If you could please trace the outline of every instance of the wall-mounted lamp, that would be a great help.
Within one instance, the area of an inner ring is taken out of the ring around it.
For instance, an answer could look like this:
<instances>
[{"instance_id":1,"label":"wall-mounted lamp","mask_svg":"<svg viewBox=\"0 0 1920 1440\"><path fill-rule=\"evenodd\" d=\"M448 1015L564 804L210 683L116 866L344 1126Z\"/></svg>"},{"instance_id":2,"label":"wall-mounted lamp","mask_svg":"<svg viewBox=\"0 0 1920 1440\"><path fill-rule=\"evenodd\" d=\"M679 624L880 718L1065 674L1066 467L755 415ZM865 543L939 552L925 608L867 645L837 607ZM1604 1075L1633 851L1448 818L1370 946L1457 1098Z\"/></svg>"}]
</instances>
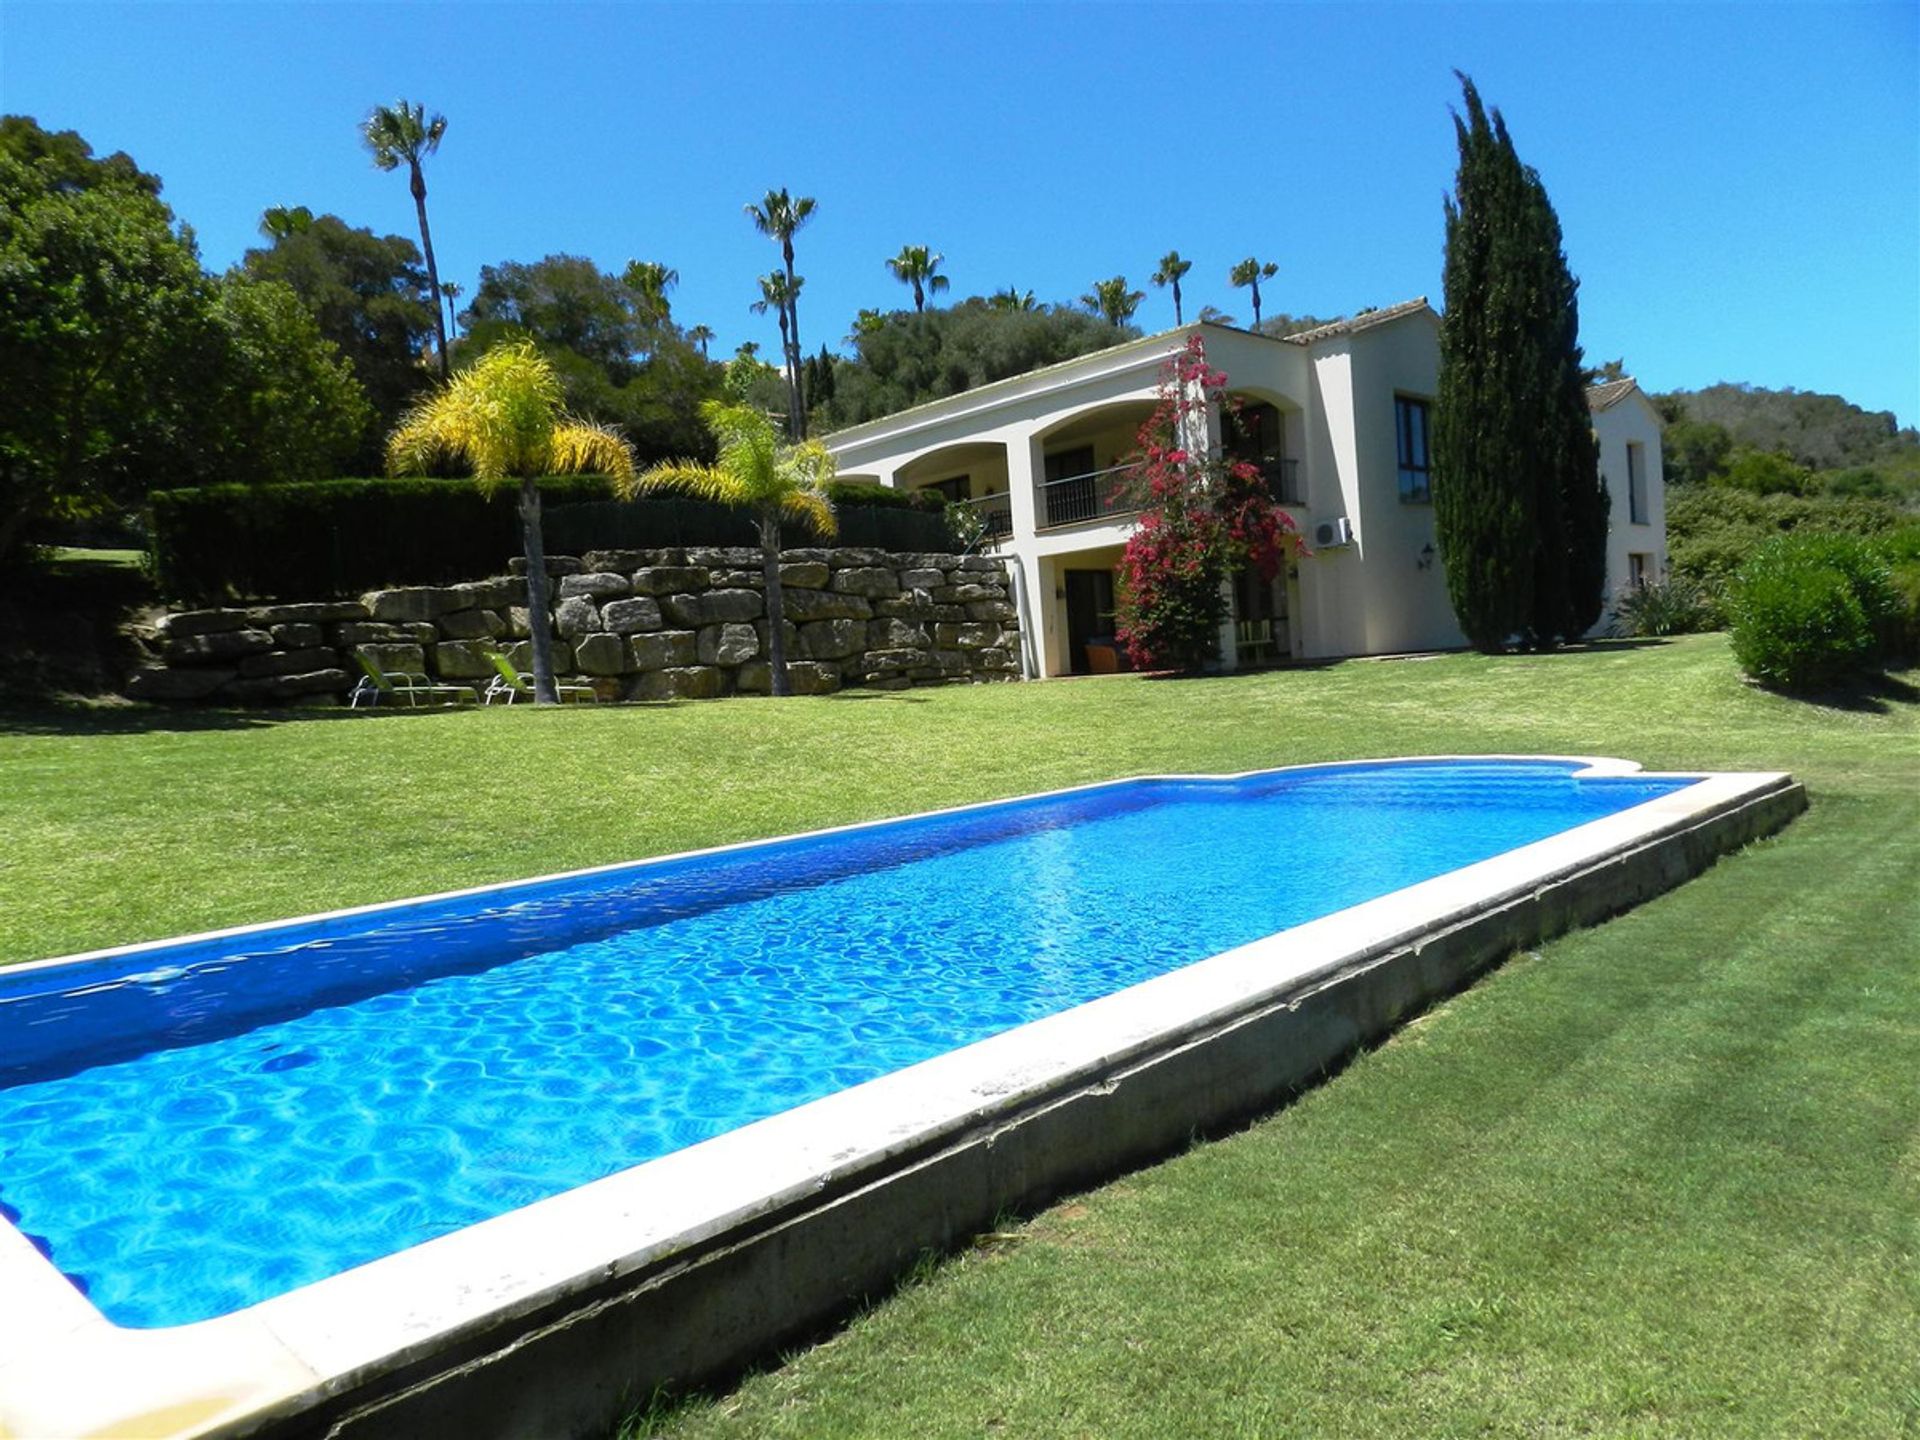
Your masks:
<instances>
[{"instance_id":1,"label":"wall-mounted lamp","mask_svg":"<svg viewBox=\"0 0 1920 1440\"><path fill-rule=\"evenodd\" d=\"M1436 553L1434 546L1429 542L1423 546L1416 563L1416 568L1423 571L1429 570L1433 565Z\"/></svg>"}]
</instances>

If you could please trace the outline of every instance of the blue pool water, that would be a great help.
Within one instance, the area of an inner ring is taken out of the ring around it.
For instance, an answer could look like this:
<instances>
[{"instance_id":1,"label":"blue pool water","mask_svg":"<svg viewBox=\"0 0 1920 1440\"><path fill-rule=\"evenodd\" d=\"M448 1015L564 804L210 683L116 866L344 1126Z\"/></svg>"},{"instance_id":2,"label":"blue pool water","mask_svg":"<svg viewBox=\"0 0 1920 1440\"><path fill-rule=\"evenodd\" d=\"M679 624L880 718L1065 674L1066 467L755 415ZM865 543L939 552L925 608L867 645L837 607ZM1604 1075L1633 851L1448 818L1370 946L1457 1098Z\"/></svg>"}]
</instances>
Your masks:
<instances>
[{"instance_id":1,"label":"blue pool water","mask_svg":"<svg viewBox=\"0 0 1920 1440\"><path fill-rule=\"evenodd\" d=\"M0 1209L118 1324L152 1328L218 1315L1306 921L1676 790L1687 779L1571 778L1570 762L1520 761L1337 766L1222 781L1144 781L494 892L0 978Z\"/></svg>"}]
</instances>

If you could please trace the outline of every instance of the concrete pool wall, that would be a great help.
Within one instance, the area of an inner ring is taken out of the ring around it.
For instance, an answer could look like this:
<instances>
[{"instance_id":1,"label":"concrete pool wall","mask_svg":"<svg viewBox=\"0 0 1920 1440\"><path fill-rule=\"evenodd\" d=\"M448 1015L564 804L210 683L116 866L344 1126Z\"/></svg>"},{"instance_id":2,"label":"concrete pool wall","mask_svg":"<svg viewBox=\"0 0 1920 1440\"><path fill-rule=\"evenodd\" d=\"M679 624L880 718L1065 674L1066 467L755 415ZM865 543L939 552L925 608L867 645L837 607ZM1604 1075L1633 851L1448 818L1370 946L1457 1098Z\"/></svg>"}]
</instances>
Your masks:
<instances>
[{"instance_id":1,"label":"concrete pool wall","mask_svg":"<svg viewBox=\"0 0 1920 1440\"><path fill-rule=\"evenodd\" d=\"M1686 789L1265 939L217 1319L158 1331L115 1328L10 1225L0 1234L0 1437L96 1433L153 1435L548 1436L604 1431L659 1384L686 1385L739 1367L880 1293L924 1251L961 1244L1006 1210L1030 1207L1186 1145L1193 1133L1268 1110L1356 1049L1516 950L1619 911L1694 876L1721 855L1785 824L1806 805L1803 789L1784 774L1708 775ZM1594 772L1633 773L1635 766L1593 761Z\"/></svg>"}]
</instances>

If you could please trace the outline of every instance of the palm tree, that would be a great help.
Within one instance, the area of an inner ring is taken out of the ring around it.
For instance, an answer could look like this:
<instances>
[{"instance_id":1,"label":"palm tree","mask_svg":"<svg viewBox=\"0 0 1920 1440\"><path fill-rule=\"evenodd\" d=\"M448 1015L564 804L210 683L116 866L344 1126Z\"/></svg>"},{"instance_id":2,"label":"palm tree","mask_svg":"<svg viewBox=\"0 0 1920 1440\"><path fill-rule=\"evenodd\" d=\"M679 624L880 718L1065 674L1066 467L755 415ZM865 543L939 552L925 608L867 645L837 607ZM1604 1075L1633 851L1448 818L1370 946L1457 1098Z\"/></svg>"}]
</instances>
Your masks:
<instances>
[{"instance_id":1,"label":"palm tree","mask_svg":"<svg viewBox=\"0 0 1920 1440\"><path fill-rule=\"evenodd\" d=\"M744 208L760 232L778 240L781 246L787 293L786 324L782 331L788 338L785 359L790 397L789 435L795 439L805 438L806 418L804 398L800 392L800 340L795 299L799 289L799 280L794 271L793 235L810 218L816 207L814 197L792 198L785 187L768 191L759 205L748 203Z\"/></svg>"},{"instance_id":2,"label":"palm tree","mask_svg":"<svg viewBox=\"0 0 1920 1440\"><path fill-rule=\"evenodd\" d=\"M693 327L686 332L688 341L699 346L703 359L708 357L708 351L711 340L715 338L715 332L703 323Z\"/></svg>"},{"instance_id":3,"label":"palm tree","mask_svg":"<svg viewBox=\"0 0 1920 1440\"><path fill-rule=\"evenodd\" d=\"M1229 279L1234 287L1251 286L1254 319L1252 328L1257 331L1260 325L1261 300L1259 284L1262 279L1269 279L1277 274L1277 264L1269 262L1263 264L1251 256L1231 267Z\"/></svg>"},{"instance_id":4,"label":"palm tree","mask_svg":"<svg viewBox=\"0 0 1920 1440\"><path fill-rule=\"evenodd\" d=\"M1108 323L1117 327L1127 324L1145 295L1140 291L1129 291L1125 277L1117 275L1109 279L1095 282L1092 292L1081 297L1080 303L1094 313L1102 316Z\"/></svg>"},{"instance_id":5,"label":"palm tree","mask_svg":"<svg viewBox=\"0 0 1920 1440\"><path fill-rule=\"evenodd\" d=\"M847 343L856 346L861 338L876 333L886 327L887 316L876 308L862 308L857 313L846 339Z\"/></svg>"},{"instance_id":6,"label":"palm tree","mask_svg":"<svg viewBox=\"0 0 1920 1440\"><path fill-rule=\"evenodd\" d=\"M506 482L519 481L519 509L527 570L529 624L537 703L557 704L538 476L564 472L605 473L619 486L632 484L635 472L631 449L614 431L564 415L560 379L530 340L499 345L411 409L387 441L387 461L390 474L425 474L448 459L466 463L484 493L491 494Z\"/></svg>"},{"instance_id":7,"label":"palm tree","mask_svg":"<svg viewBox=\"0 0 1920 1440\"><path fill-rule=\"evenodd\" d=\"M1170 250L1161 260L1158 267L1150 278L1157 287L1171 286L1176 312L1176 326L1184 326L1180 280L1192 269L1192 262L1183 259L1177 250Z\"/></svg>"},{"instance_id":8,"label":"palm tree","mask_svg":"<svg viewBox=\"0 0 1920 1440\"><path fill-rule=\"evenodd\" d=\"M781 523L784 517L804 521L825 537L834 533L836 520L824 490L834 473L834 460L817 440L781 445L771 418L753 406L711 399L701 404L702 417L718 444L718 456L711 466L683 460L656 466L620 485L624 494L660 489L679 490L726 505L751 509L759 527L766 600L770 686L776 697L792 694L786 667L783 602L780 575Z\"/></svg>"},{"instance_id":9,"label":"palm tree","mask_svg":"<svg viewBox=\"0 0 1920 1440\"><path fill-rule=\"evenodd\" d=\"M623 275L623 281L639 298L641 310L647 319L654 322L666 322L670 317L670 303L665 292L677 285L680 277L677 270L657 262L630 260Z\"/></svg>"},{"instance_id":10,"label":"palm tree","mask_svg":"<svg viewBox=\"0 0 1920 1440\"><path fill-rule=\"evenodd\" d=\"M804 285L804 277L795 278L790 283L786 274L779 270L758 278L763 299L751 303L750 308L755 314L764 314L771 308L777 310L782 339L782 351L788 362L787 378L790 403L801 403L797 374L793 369L793 348L790 329L794 300L800 287ZM789 415L789 434L793 429L793 420Z\"/></svg>"},{"instance_id":11,"label":"palm tree","mask_svg":"<svg viewBox=\"0 0 1920 1440\"><path fill-rule=\"evenodd\" d=\"M1038 307L1032 289L1021 292L1012 286L993 293L989 298L989 304L996 312L1011 313L1023 313L1036 311Z\"/></svg>"},{"instance_id":12,"label":"palm tree","mask_svg":"<svg viewBox=\"0 0 1920 1440\"><path fill-rule=\"evenodd\" d=\"M464 287L453 281L442 282L441 288L446 304L449 336L451 340L458 340L457 313L456 301L464 292Z\"/></svg>"},{"instance_id":13,"label":"palm tree","mask_svg":"<svg viewBox=\"0 0 1920 1440\"><path fill-rule=\"evenodd\" d=\"M259 228L263 236L276 242L289 236L310 229L315 218L310 208L305 206L286 207L276 206L264 210Z\"/></svg>"},{"instance_id":14,"label":"palm tree","mask_svg":"<svg viewBox=\"0 0 1920 1440\"><path fill-rule=\"evenodd\" d=\"M944 257L930 252L930 247L905 245L897 256L886 259L885 265L897 279L911 287L917 313L924 313L926 293L942 293L949 288L949 279L936 273Z\"/></svg>"},{"instance_id":15,"label":"palm tree","mask_svg":"<svg viewBox=\"0 0 1920 1440\"><path fill-rule=\"evenodd\" d=\"M450 373L441 289L426 209L427 190L420 160L436 152L448 124L444 116L437 114L427 118L423 105L410 105L403 97L391 107L376 107L359 128L377 168L391 172L404 161L409 169L410 188L415 204L434 305L440 369L443 382Z\"/></svg>"}]
</instances>

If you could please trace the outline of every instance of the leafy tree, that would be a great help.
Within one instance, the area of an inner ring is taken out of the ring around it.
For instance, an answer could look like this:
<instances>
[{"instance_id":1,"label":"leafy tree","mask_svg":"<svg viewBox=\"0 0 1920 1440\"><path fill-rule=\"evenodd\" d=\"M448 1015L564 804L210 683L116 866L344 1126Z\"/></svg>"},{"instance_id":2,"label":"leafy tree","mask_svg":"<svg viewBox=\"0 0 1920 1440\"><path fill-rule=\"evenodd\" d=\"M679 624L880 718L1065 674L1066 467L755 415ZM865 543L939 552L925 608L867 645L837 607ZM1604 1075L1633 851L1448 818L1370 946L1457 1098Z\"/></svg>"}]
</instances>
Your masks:
<instances>
[{"instance_id":1,"label":"leafy tree","mask_svg":"<svg viewBox=\"0 0 1920 1440\"><path fill-rule=\"evenodd\" d=\"M1776 494L1805 495L1815 490L1813 473L1787 455L1745 448L1739 448L1709 476L1709 483L1743 490L1760 495Z\"/></svg>"},{"instance_id":2,"label":"leafy tree","mask_svg":"<svg viewBox=\"0 0 1920 1440\"><path fill-rule=\"evenodd\" d=\"M1100 316L1110 325L1117 327L1127 325L1145 295L1143 291L1129 290L1124 275L1117 275L1108 279L1095 282L1091 291L1080 298L1080 303L1093 313Z\"/></svg>"},{"instance_id":3,"label":"leafy tree","mask_svg":"<svg viewBox=\"0 0 1920 1440\"><path fill-rule=\"evenodd\" d=\"M917 313L909 309L869 320L852 339L855 356L834 367L834 393L815 418L828 427L856 424L917 404L1029 371L1118 343L1135 333L1068 307L1010 311L975 296L946 308Z\"/></svg>"},{"instance_id":4,"label":"leafy tree","mask_svg":"<svg viewBox=\"0 0 1920 1440\"><path fill-rule=\"evenodd\" d=\"M450 460L468 466L482 491L490 494L504 484L518 481L520 518L527 568L529 624L537 704L557 704L538 477L558 473L603 473L620 485L633 483L635 469L630 449L612 430L564 415L560 378L530 341L498 346L419 403L388 441L388 463L391 474L423 474Z\"/></svg>"},{"instance_id":5,"label":"leafy tree","mask_svg":"<svg viewBox=\"0 0 1920 1440\"><path fill-rule=\"evenodd\" d=\"M1236 321L1234 316L1225 312L1210 304L1202 307L1197 319L1201 323L1209 323L1230 326L1235 325Z\"/></svg>"},{"instance_id":6,"label":"leafy tree","mask_svg":"<svg viewBox=\"0 0 1920 1440\"><path fill-rule=\"evenodd\" d=\"M1170 286L1176 311L1176 326L1184 325L1180 280L1192 269L1192 262L1182 258L1177 250L1170 250L1162 259L1150 279L1158 287L1165 288Z\"/></svg>"},{"instance_id":7,"label":"leafy tree","mask_svg":"<svg viewBox=\"0 0 1920 1440\"><path fill-rule=\"evenodd\" d=\"M786 288L786 322L782 333L788 337L784 361L790 391L789 434L794 439L805 438L807 420L805 398L801 391L800 370L801 343L795 302L801 281L795 274L793 236L810 219L816 208L814 197L793 198L783 186L780 190L769 190L758 205L750 203L743 208L760 232L778 241L781 247Z\"/></svg>"},{"instance_id":8,"label":"leafy tree","mask_svg":"<svg viewBox=\"0 0 1920 1440\"><path fill-rule=\"evenodd\" d=\"M1704 483L1725 465L1733 449L1733 437L1723 425L1709 421L1702 422L1682 418L1663 426L1662 437L1663 471L1669 485Z\"/></svg>"},{"instance_id":9,"label":"leafy tree","mask_svg":"<svg viewBox=\"0 0 1920 1440\"><path fill-rule=\"evenodd\" d=\"M330 215L298 217L301 211L269 210L261 228L272 238L269 247L248 250L240 267L251 281L284 283L294 290L326 339L346 358L373 407L374 418L354 463L372 467L379 463L386 434L418 395L427 378L420 363L433 328L432 303L418 248L403 236L380 236Z\"/></svg>"},{"instance_id":10,"label":"leafy tree","mask_svg":"<svg viewBox=\"0 0 1920 1440\"><path fill-rule=\"evenodd\" d=\"M905 245L897 255L884 261L888 269L899 281L910 286L913 294L916 312L924 312L926 293L942 293L950 287L948 277L936 273L944 257L930 252L929 246Z\"/></svg>"},{"instance_id":11,"label":"leafy tree","mask_svg":"<svg viewBox=\"0 0 1920 1440\"><path fill-rule=\"evenodd\" d=\"M705 451L709 439L699 417L699 402L718 393L722 368L707 361L695 344L623 277L605 273L583 256L553 255L532 263L514 262L482 267L479 287L466 313L467 333L460 354L481 353L512 339L532 339L560 376L567 406L576 413L592 414L620 425L643 461Z\"/></svg>"},{"instance_id":12,"label":"leafy tree","mask_svg":"<svg viewBox=\"0 0 1920 1440\"><path fill-rule=\"evenodd\" d=\"M1273 262L1263 263L1251 256L1232 266L1229 276L1230 282L1235 288L1250 287L1254 319L1253 328L1259 331L1261 324L1261 305L1260 280L1273 278L1277 273L1277 264Z\"/></svg>"},{"instance_id":13,"label":"leafy tree","mask_svg":"<svg viewBox=\"0 0 1920 1440\"><path fill-rule=\"evenodd\" d=\"M171 212L158 198L160 183L122 154L95 161L87 144L73 132L48 133L24 117L9 117L0 128L0 396L0 559L11 556L38 520L87 515L139 497L157 469L193 447L180 443L179 430L193 412L192 390L221 341L209 313L212 285L200 268L189 234L175 228Z\"/></svg>"},{"instance_id":14,"label":"leafy tree","mask_svg":"<svg viewBox=\"0 0 1920 1440\"><path fill-rule=\"evenodd\" d=\"M211 312L225 334L224 353L213 374L206 376L208 400L201 415L214 430L209 449L220 458L218 479L264 479L276 482L319 480L339 475L357 458L374 413L347 360L322 335L316 321L290 286L277 282L254 282L236 270L217 282Z\"/></svg>"},{"instance_id":15,"label":"leafy tree","mask_svg":"<svg viewBox=\"0 0 1920 1440\"><path fill-rule=\"evenodd\" d=\"M640 297L642 315L660 323L670 319L670 304L666 292L676 286L680 279L678 271L658 262L631 260L623 275L624 282Z\"/></svg>"},{"instance_id":16,"label":"leafy tree","mask_svg":"<svg viewBox=\"0 0 1920 1440\"><path fill-rule=\"evenodd\" d=\"M988 299L988 303L997 311L1016 313L1032 312L1042 308L1036 303L1034 292L1030 289L1023 292L1013 287L994 292Z\"/></svg>"},{"instance_id":17,"label":"leafy tree","mask_svg":"<svg viewBox=\"0 0 1920 1440\"><path fill-rule=\"evenodd\" d=\"M443 303L426 208L427 191L421 159L436 152L447 128L444 115L427 116L423 105L411 105L402 97L392 107L377 106L359 128L377 168L390 172L404 162L408 168L410 191L415 204L433 307L438 357L442 381L448 379L450 365L445 324L442 312Z\"/></svg>"},{"instance_id":18,"label":"leafy tree","mask_svg":"<svg viewBox=\"0 0 1920 1440\"><path fill-rule=\"evenodd\" d=\"M749 405L713 400L702 405L702 415L717 441L718 457L711 466L680 462L650 468L629 483L630 492L661 489L678 490L753 512L760 531L766 601L770 687L775 696L791 695L791 683L786 667L783 602L780 573L783 519L800 520L825 537L835 531L834 515L824 489L835 473L833 457L817 440L781 445L773 422L764 412Z\"/></svg>"},{"instance_id":19,"label":"leafy tree","mask_svg":"<svg viewBox=\"0 0 1920 1440\"><path fill-rule=\"evenodd\" d=\"M1461 75L1466 118L1454 117L1460 158L1455 193L1446 203L1445 317L1432 453L1436 524L1453 608L1471 644L1496 651L1518 632L1537 647L1580 635L1598 618L1603 604L1606 508L1586 401L1577 328L1577 283L1566 268L1558 222L1537 174L1520 162L1498 111L1489 118L1471 81Z\"/></svg>"}]
</instances>

